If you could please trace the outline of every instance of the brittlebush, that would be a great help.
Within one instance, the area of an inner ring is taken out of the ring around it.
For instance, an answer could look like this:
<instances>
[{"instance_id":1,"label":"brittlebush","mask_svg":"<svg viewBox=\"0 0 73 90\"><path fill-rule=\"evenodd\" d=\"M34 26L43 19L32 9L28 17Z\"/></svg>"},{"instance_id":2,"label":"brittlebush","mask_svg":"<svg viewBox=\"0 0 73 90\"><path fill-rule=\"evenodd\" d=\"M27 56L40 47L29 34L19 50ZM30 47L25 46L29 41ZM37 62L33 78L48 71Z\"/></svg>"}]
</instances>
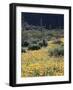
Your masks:
<instances>
[{"instance_id":1,"label":"brittlebush","mask_svg":"<svg viewBox=\"0 0 73 90\"><path fill-rule=\"evenodd\" d=\"M36 77L39 76L37 77L42 76L63 76L64 74L64 56L57 57L51 56L49 56L48 51L49 48L53 48L57 46L58 45L52 44L52 41L49 41L48 44L48 46L40 49L38 50L30 51L32 50L27 51L26 53L22 53L21 56L21 76L24 77ZM61 40L63 41L63 37Z\"/></svg>"}]
</instances>

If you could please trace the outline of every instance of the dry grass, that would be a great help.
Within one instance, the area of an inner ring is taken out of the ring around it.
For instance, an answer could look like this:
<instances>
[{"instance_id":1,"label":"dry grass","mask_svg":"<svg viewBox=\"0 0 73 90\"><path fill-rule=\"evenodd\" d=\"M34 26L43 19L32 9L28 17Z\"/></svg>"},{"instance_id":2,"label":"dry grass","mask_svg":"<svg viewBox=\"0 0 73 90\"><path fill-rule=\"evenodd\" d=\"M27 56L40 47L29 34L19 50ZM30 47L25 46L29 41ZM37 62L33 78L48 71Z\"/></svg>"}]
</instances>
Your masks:
<instances>
[{"instance_id":1,"label":"dry grass","mask_svg":"<svg viewBox=\"0 0 73 90\"><path fill-rule=\"evenodd\" d=\"M56 57L52 56L54 57L49 56L48 52L48 48L53 48L58 46L56 44L52 44L52 41L49 41L48 44L49 45L45 48L41 48L40 50L28 51L26 53L22 53L21 56L21 76L24 77L28 77L43 76L63 76L64 74L64 57L63 56L59 57ZM62 41L65 39L61 39Z\"/></svg>"}]
</instances>

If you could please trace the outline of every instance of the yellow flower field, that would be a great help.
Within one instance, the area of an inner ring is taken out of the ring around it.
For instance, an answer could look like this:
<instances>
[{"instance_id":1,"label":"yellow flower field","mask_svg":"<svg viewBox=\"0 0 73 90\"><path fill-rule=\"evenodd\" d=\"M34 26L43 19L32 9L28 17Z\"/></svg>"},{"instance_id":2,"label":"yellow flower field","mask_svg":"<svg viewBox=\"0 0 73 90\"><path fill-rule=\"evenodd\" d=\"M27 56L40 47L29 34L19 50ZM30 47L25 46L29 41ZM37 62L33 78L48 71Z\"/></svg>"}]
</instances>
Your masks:
<instances>
[{"instance_id":1,"label":"yellow flower field","mask_svg":"<svg viewBox=\"0 0 73 90\"><path fill-rule=\"evenodd\" d=\"M52 41L48 41L48 46L46 47L42 47L41 49L32 51L30 50L29 49L26 53L22 53L21 56L21 77L34 77L37 76L35 77L39 76L37 77L42 76L63 76L64 74L64 56L57 57L51 56L49 56L48 52L48 48L52 48L57 47L57 44L52 44ZM61 40L63 41L65 39L62 38Z\"/></svg>"}]
</instances>

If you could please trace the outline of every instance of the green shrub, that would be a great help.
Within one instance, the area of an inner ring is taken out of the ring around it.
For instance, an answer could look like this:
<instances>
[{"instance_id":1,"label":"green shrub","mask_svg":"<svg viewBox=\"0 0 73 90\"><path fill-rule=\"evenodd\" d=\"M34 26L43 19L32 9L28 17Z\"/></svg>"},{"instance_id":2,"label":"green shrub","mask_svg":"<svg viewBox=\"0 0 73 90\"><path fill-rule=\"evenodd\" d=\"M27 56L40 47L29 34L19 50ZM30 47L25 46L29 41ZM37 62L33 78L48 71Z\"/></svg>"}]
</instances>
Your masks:
<instances>
[{"instance_id":1,"label":"green shrub","mask_svg":"<svg viewBox=\"0 0 73 90\"><path fill-rule=\"evenodd\" d=\"M22 41L22 46L24 47L28 47L29 43L28 41L24 41L23 43Z\"/></svg>"},{"instance_id":2,"label":"green shrub","mask_svg":"<svg viewBox=\"0 0 73 90\"><path fill-rule=\"evenodd\" d=\"M32 41L33 44L37 44L37 41Z\"/></svg>"},{"instance_id":3,"label":"green shrub","mask_svg":"<svg viewBox=\"0 0 73 90\"><path fill-rule=\"evenodd\" d=\"M31 44L37 44L37 42L39 41L35 40L30 41L33 43Z\"/></svg>"},{"instance_id":4,"label":"green shrub","mask_svg":"<svg viewBox=\"0 0 73 90\"><path fill-rule=\"evenodd\" d=\"M46 75L53 76L54 76L54 72L53 67L51 68L47 68Z\"/></svg>"},{"instance_id":5,"label":"green shrub","mask_svg":"<svg viewBox=\"0 0 73 90\"><path fill-rule=\"evenodd\" d=\"M26 52L25 48L21 48L21 52L24 53Z\"/></svg>"},{"instance_id":6,"label":"green shrub","mask_svg":"<svg viewBox=\"0 0 73 90\"><path fill-rule=\"evenodd\" d=\"M43 42L41 40L39 43L40 47L44 46L43 45Z\"/></svg>"},{"instance_id":7,"label":"green shrub","mask_svg":"<svg viewBox=\"0 0 73 90\"><path fill-rule=\"evenodd\" d=\"M43 45L45 48L48 44L46 40L42 40L44 41L40 41L39 44L42 48Z\"/></svg>"},{"instance_id":8,"label":"green shrub","mask_svg":"<svg viewBox=\"0 0 73 90\"><path fill-rule=\"evenodd\" d=\"M52 42L55 44L62 44L63 43L60 39L56 39Z\"/></svg>"},{"instance_id":9,"label":"green shrub","mask_svg":"<svg viewBox=\"0 0 73 90\"><path fill-rule=\"evenodd\" d=\"M58 46L58 47L50 49L49 50L49 55L52 56L64 56L64 46Z\"/></svg>"},{"instance_id":10,"label":"green shrub","mask_svg":"<svg viewBox=\"0 0 73 90\"><path fill-rule=\"evenodd\" d=\"M64 43L60 43L62 44L60 45L64 47Z\"/></svg>"},{"instance_id":11,"label":"green shrub","mask_svg":"<svg viewBox=\"0 0 73 90\"><path fill-rule=\"evenodd\" d=\"M37 50L41 48L40 45L36 44L32 44L28 46L28 50Z\"/></svg>"},{"instance_id":12,"label":"green shrub","mask_svg":"<svg viewBox=\"0 0 73 90\"><path fill-rule=\"evenodd\" d=\"M35 69L32 74L33 74L34 78L36 76L40 76L40 74L39 70L37 70Z\"/></svg>"}]
</instances>

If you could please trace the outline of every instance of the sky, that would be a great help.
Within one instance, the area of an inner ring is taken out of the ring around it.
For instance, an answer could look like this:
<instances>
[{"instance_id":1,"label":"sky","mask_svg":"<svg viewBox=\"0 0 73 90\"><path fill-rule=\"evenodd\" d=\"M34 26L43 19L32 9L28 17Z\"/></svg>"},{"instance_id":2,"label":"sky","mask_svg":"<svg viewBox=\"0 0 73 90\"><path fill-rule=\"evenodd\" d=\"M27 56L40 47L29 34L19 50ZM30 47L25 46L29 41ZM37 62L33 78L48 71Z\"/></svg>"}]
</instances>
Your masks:
<instances>
[{"instance_id":1,"label":"sky","mask_svg":"<svg viewBox=\"0 0 73 90\"><path fill-rule=\"evenodd\" d=\"M42 20L42 25L45 26L43 25L49 26L47 25L58 26L64 26L64 15L62 14L46 14L32 13L26 13L22 12L22 19L21 17L22 21L22 25L25 21L26 22L30 25L32 24L33 25L40 25L41 20ZM42 18L43 19L41 19L41 18Z\"/></svg>"}]
</instances>

